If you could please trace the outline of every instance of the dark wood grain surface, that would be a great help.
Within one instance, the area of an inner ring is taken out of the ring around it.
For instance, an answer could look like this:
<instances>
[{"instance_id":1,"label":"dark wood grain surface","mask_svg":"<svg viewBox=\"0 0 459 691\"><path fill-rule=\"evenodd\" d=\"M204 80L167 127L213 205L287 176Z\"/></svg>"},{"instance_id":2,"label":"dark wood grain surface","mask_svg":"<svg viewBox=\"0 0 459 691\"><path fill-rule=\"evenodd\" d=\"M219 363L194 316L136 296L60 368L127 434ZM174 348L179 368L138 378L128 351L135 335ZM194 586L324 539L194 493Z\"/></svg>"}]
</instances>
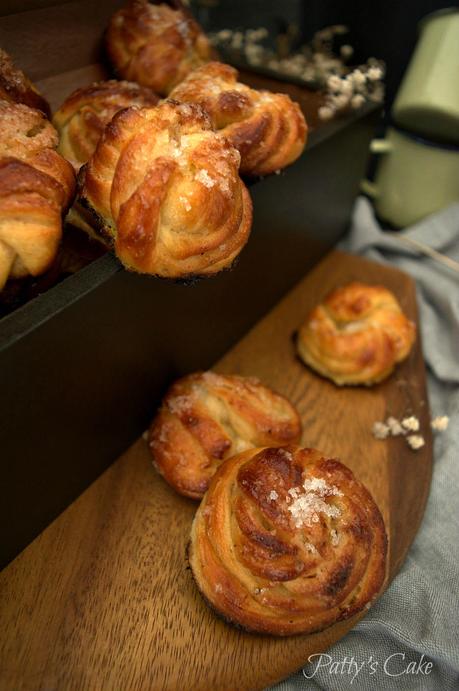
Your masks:
<instances>
[{"instance_id":1,"label":"dark wood grain surface","mask_svg":"<svg viewBox=\"0 0 459 691\"><path fill-rule=\"evenodd\" d=\"M218 620L201 600L185 563L185 549L196 504L175 494L153 470L145 441L141 438L1 573L0 688L5 690L66 689L211 691L262 689L301 667L310 654L324 650L353 627L354 620L337 625L320 634L281 639L243 633ZM397 270L336 252L329 255L216 365L219 371L257 376L296 403L304 424L303 443L342 459L371 490L385 518L390 540L388 583L399 568L420 524L430 485L432 450L423 358L419 337L413 352L389 380L371 389L339 388L309 371L296 359L291 336L312 306L334 287L352 279L381 283L392 289L411 318L418 319L413 281ZM371 435L371 425L391 413L397 417L410 413L418 415L427 446L413 453L401 437L377 442Z\"/></svg>"}]
</instances>

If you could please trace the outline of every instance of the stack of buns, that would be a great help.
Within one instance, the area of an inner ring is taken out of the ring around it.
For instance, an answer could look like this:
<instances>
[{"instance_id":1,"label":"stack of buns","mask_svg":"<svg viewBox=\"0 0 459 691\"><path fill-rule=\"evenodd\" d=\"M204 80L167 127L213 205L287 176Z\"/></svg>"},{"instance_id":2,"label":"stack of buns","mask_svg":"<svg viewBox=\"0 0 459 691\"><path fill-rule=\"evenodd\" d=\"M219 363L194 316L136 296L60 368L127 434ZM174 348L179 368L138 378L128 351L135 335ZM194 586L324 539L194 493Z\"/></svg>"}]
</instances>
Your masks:
<instances>
[{"instance_id":1,"label":"stack of buns","mask_svg":"<svg viewBox=\"0 0 459 691\"><path fill-rule=\"evenodd\" d=\"M231 267L249 238L252 221L252 202L240 175L265 175L291 164L304 150L307 128L301 109L286 95L254 90L237 81L237 72L225 64L210 62L213 52L203 31L180 2L150 4L147 0L131 0L111 18L105 37L106 52L116 74L125 81L109 80L78 88L62 104L52 119L59 136L47 121L48 145L60 154L78 173L77 198L72 199L73 183L61 181L67 191L54 201L61 215L73 201L67 220L110 247L128 270L177 280L210 275ZM20 245L18 225L11 224L5 216L2 233L3 283L8 278L43 272L55 256L61 234L61 220L53 219L53 243L39 231L40 257L33 261L22 251L23 259L13 248ZM26 76L16 69L7 55L0 52L0 98L12 106L19 101L50 115L49 106ZM68 165L60 164L69 180ZM48 175L56 180L51 166Z\"/></svg>"}]
</instances>

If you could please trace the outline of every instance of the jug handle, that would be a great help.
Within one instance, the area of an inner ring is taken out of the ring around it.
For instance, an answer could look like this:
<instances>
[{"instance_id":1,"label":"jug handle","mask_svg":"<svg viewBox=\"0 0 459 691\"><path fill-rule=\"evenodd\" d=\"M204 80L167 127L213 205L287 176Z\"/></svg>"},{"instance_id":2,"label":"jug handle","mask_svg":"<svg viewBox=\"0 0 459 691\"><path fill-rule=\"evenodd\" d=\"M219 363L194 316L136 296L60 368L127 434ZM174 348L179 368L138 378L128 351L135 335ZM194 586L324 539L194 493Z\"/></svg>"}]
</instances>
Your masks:
<instances>
[{"instance_id":1,"label":"jug handle","mask_svg":"<svg viewBox=\"0 0 459 691\"><path fill-rule=\"evenodd\" d=\"M373 154L382 154L389 153L392 149L392 144L390 141L383 139L373 139L370 144L370 152ZM379 193L377 187L374 183L367 179L363 179L360 184L360 190L365 194L372 198L377 198Z\"/></svg>"},{"instance_id":2,"label":"jug handle","mask_svg":"<svg viewBox=\"0 0 459 691\"><path fill-rule=\"evenodd\" d=\"M389 153L392 149L392 144L389 140L381 139L373 139L370 144L370 152L374 154L380 154Z\"/></svg>"},{"instance_id":3,"label":"jug handle","mask_svg":"<svg viewBox=\"0 0 459 691\"><path fill-rule=\"evenodd\" d=\"M367 179L363 179L360 183L360 190L365 194L374 199L378 197L378 190L375 184Z\"/></svg>"}]
</instances>

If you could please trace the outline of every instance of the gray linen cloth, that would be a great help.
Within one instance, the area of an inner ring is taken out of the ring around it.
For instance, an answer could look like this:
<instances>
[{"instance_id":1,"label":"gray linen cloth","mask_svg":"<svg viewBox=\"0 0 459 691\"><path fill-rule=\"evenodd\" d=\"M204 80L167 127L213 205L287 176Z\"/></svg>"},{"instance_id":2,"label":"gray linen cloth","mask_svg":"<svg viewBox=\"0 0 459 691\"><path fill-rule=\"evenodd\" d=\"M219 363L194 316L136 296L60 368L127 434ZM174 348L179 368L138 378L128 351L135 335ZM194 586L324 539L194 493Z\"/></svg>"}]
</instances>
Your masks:
<instances>
[{"instance_id":1,"label":"gray linen cloth","mask_svg":"<svg viewBox=\"0 0 459 691\"><path fill-rule=\"evenodd\" d=\"M450 419L447 431L434 435L434 473L429 500L421 527L404 564L388 590L357 626L322 657L314 659L295 675L273 687L272 691L292 691L326 689L331 691L381 689L385 691L453 691L459 688L459 275L435 261L405 247L379 226L369 202L364 198L357 198L350 232L340 245L341 249L384 263L393 264L411 275L416 281L424 354L427 367L429 400L432 416L448 415ZM459 202L405 230L402 234L422 242L459 262Z\"/></svg>"}]
</instances>

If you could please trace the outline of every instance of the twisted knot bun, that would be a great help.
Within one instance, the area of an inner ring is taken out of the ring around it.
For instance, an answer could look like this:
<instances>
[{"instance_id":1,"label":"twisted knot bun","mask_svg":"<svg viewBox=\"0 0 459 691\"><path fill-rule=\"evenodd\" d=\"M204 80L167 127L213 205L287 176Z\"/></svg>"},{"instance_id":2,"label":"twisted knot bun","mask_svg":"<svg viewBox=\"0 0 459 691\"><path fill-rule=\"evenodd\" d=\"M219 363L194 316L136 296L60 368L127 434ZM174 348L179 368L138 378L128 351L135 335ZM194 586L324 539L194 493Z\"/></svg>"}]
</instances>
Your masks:
<instances>
[{"instance_id":1,"label":"twisted knot bun","mask_svg":"<svg viewBox=\"0 0 459 691\"><path fill-rule=\"evenodd\" d=\"M238 174L239 154L224 138L213 132L208 117L199 106L165 102L153 109L132 108L119 112L107 127L91 160L81 171L81 203L93 211L96 221L104 234L114 245L116 254L128 269L173 278L213 274L224 268L229 267L248 239L252 218L252 206L249 194Z\"/></svg>"},{"instance_id":2,"label":"twisted knot bun","mask_svg":"<svg viewBox=\"0 0 459 691\"><path fill-rule=\"evenodd\" d=\"M0 290L9 278L21 278L30 275L36 276L45 271L55 257L62 232L62 215L68 207L73 197L75 185L74 173L71 165L55 151L58 139L56 131L43 114L24 105L0 101L0 130L2 134L0 141Z\"/></svg>"},{"instance_id":3,"label":"twisted knot bun","mask_svg":"<svg viewBox=\"0 0 459 691\"><path fill-rule=\"evenodd\" d=\"M122 78L134 81L151 88L159 94L166 95L191 71L210 58L211 51L210 44L197 23L188 15L165 4L154 5L144 0L133 0L112 16L106 35L106 47L108 55L116 71Z\"/></svg>"},{"instance_id":4,"label":"twisted knot bun","mask_svg":"<svg viewBox=\"0 0 459 691\"><path fill-rule=\"evenodd\" d=\"M383 286L374 286L353 282L330 293L322 304L316 307L299 330L297 345L299 354L303 361L321 374L339 385L350 384L360 384L371 385L388 377L396 365L407 357L415 340L416 326L404 315L398 302L393 294Z\"/></svg>"},{"instance_id":5,"label":"twisted knot bun","mask_svg":"<svg viewBox=\"0 0 459 691\"><path fill-rule=\"evenodd\" d=\"M304 117L298 105L292 101L288 95L255 90L237 81L238 71L228 65L216 62L212 62L197 69L175 88L170 96L177 101L197 103L203 106L210 116L214 127L222 133L241 154L241 172L248 175L265 175L281 169L295 161L301 154L306 143L307 127Z\"/></svg>"},{"instance_id":6,"label":"twisted knot bun","mask_svg":"<svg viewBox=\"0 0 459 691\"><path fill-rule=\"evenodd\" d=\"M66 159L70 161L77 171L93 154L105 127L119 110L132 106L155 106L160 98L151 90L131 82L112 80L100 82L78 89L68 97L54 115L53 122L59 134L59 143L58 150Z\"/></svg>"},{"instance_id":7,"label":"twisted knot bun","mask_svg":"<svg viewBox=\"0 0 459 691\"><path fill-rule=\"evenodd\" d=\"M386 536L382 517L370 494L338 460L326 458L317 450L287 447L248 450L230 459L220 466L195 516L189 549L189 562L199 589L210 605L228 621L251 631L280 635L316 632L353 615L369 605L379 592L385 578Z\"/></svg>"},{"instance_id":8,"label":"twisted knot bun","mask_svg":"<svg viewBox=\"0 0 459 691\"><path fill-rule=\"evenodd\" d=\"M33 84L20 69L15 66L10 56L5 51L0 48L0 99L5 100L11 103L21 103L30 107L40 110L49 118L51 112L49 104Z\"/></svg>"},{"instance_id":9,"label":"twisted knot bun","mask_svg":"<svg viewBox=\"0 0 459 691\"><path fill-rule=\"evenodd\" d=\"M273 446L299 443L301 435L301 422L297 412L287 399L261 384L257 379L230 375L218 375L212 372L206 372L189 375L175 382L166 394L161 407L149 430L149 444L155 465L170 485L181 494L198 499L203 496L213 475L221 464L226 459L245 449L266 445Z\"/></svg>"}]
</instances>

